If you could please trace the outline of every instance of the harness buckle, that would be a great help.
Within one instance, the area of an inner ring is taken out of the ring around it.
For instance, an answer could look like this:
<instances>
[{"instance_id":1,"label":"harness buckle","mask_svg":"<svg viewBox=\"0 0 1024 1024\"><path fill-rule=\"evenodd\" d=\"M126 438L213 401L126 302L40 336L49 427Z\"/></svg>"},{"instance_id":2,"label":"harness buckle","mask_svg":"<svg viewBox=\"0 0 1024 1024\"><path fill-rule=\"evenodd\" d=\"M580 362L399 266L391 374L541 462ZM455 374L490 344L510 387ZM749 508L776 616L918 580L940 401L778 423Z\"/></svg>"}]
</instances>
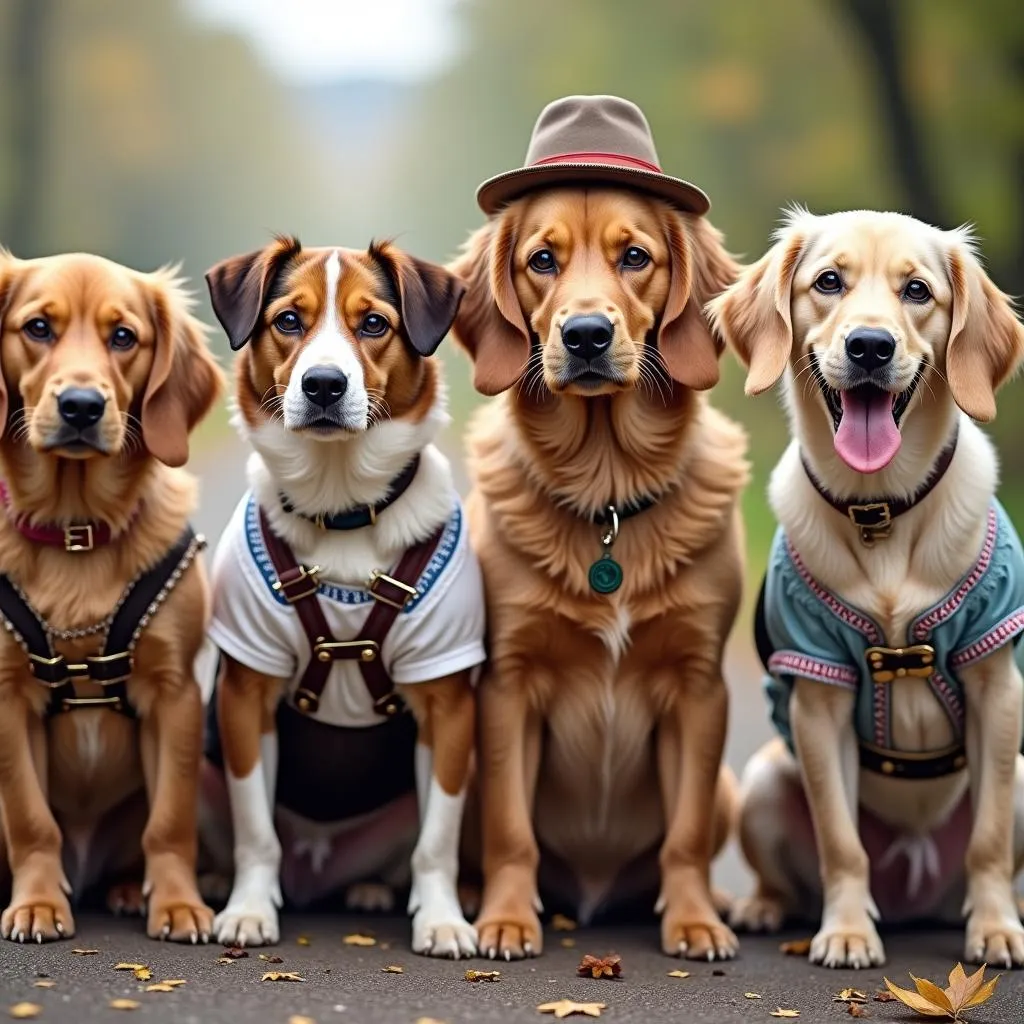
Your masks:
<instances>
[{"instance_id":1,"label":"harness buckle","mask_svg":"<svg viewBox=\"0 0 1024 1024\"><path fill-rule=\"evenodd\" d=\"M289 604L293 604L297 601L316 594L318 587L316 579L321 570L317 564L308 569L299 564L297 575L290 579L286 580L279 578L272 585L273 590L281 594ZM301 590L295 591L296 587L300 586Z\"/></svg>"},{"instance_id":2,"label":"harness buckle","mask_svg":"<svg viewBox=\"0 0 1024 1024\"><path fill-rule=\"evenodd\" d=\"M313 714L319 709L319 698L315 693L305 688L301 688L296 691L295 698L295 704L298 710L304 714Z\"/></svg>"},{"instance_id":3,"label":"harness buckle","mask_svg":"<svg viewBox=\"0 0 1024 1024\"><path fill-rule=\"evenodd\" d=\"M378 656L380 648L377 642L373 640L333 641L320 640L313 648L313 653L317 660L324 662L335 660L353 660L357 659L363 662L370 662L375 660Z\"/></svg>"},{"instance_id":4,"label":"harness buckle","mask_svg":"<svg viewBox=\"0 0 1024 1024\"><path fill-rule=\"evenodd\" d=\"M368 590L373 598L399 610L403 610L409 601L419 596L417 589L378 570L373 570L370 575ZM387 594L378 590L379 585L394 588L398 593Z\"/></svg>"},{"instance_id":5,"label":"harness buckle","mask_svg":"<svg viewBox=\"0 0 1024 1024\"><path fill-rule=\"evenodd\" d=\"M868 547L873 547L876 540L889 538L892 528L892 519L890 507L887 502L878 502L859 505L850 505L846 511L851 521L859 529L861 542Z\"/></svg>"},{"instance_id":6,"label":"harness buckle","mask_svg":"<svg viewBox=\"0 0 1024 1024\"><path fill-rule=\"evenodd\" d=\"M374 701L373 708L376 713L388 717L392 717L399 713L402 709L402 703L401 699L397 693L393 691L392 692Z\"/></svg>"},{"instance_id":7,"label":"harness buckle","mask_svg":"<svg viewBox=\"0 0 1024 1024\"><path fill-rule=\"evenodd\" d=\"M80 697L64 698L61 702L61 710L66 713L78 709L92 707L110 707L117 711L122 710L122 699L118 696L104 696L102 697Z\"/></svg>"},{"instance_id":8,"label":"harness buckle","mask_svg":"<svg viewBox=\"0 0 1024 1024\"><path fill-rule=\"evenodd\" d=\"M905 677L928 679L934 670L935 650L931 645L923 644L895 649L877 646L868 647L865 652L870 673L875 684L884 685Z\"/></svg>"},{"instance_id":9,"label":"harness buckle","mask_svg":"<svg viewBox=\"0 0 1024 1024\"><path fill-rule=\"evenodd\" d=\"M29 668L34 678L41 683L51 688L59 687L67 681L69 673L69 667L64 657L60 655L53 657L43 657L29 652Z\"/></svg>"},{"instance_id":10,"label":"harness buckle","mask_svg":"<svg viewBox=\"0 0 1024 1024\"><path fill-rule=\"evenodd\" d=\"M75 524L64 527L64 546L66 551L71 552L92 551L94 546L94 535L93 524Z\"/></svg>"}]
</instances>

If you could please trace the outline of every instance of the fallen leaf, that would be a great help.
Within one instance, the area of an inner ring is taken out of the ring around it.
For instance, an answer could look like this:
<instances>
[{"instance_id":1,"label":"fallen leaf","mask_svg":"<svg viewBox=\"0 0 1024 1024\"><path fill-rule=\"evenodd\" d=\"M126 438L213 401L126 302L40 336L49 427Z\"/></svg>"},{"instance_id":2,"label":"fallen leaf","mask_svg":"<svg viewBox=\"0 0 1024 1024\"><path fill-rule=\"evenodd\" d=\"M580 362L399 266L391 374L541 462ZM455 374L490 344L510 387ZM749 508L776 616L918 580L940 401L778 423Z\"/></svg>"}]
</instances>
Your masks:
<instances>
[{"instance_id":1,"label":"fallen leaf","mask_svg":"<svg viewBox=\"0 0 1024 1024\"><path fill-rule=\"evenodd\" d=\"M71 950L71 954L82 956L98 955L100 951L97 949L87 949L75 948Z\"/></svg>"},{"instance_id":2,"label":"fallen leaf","mask_svg":"<svg viewBox=\"0 0 1024 1024\"><path fill-rule=\"evenodd\" d=\"M161 984L173 987L179 987L188 983L183 979L162 979Z\"/></svg>"},{"instance_id":3,"label":"fallen leaf","mask_svg":"<svg viewBox=\"0 0 1024 1024\"><path fill-rule=\"evenodd\" d=\"M490 982L498 982L500 979L500 971L495 970L491 971L467 970L465 973L465 980L474 983L483 981Z\"/></svg>"},{"instance_id":4,"label":"fallen leaf","mask_svg":"<svg viewBox=\"0 0 1024 1024\"><path fill-rule=\"evenodd\" d=\"M561 914L555 913L551 920L551 927L556 931L574 931L577 927L577 923L573 920Z\"/></svg>"},{"instance_id":5,"label":"fallen leaf","mask_svg":"<svg viewBox=\"0 0 1024 1024\"><path fill-rule=\"evenodd\" d=\"M600 1003L578 1003L568 999L563 999L558 1001L541 1004L536 1009L542 1013L552 1013L558 1020L571 1015L577 1014L595 1017L599 1017L602 1010L606 1008L606 1004Z\"/></svg>"},{"instance_id":6,"label":"fallen leaf","mask_svg":"<svg viewBox=\"0 0 1024 1024\"><path fill-rule=\"evenodd\" d=\"M216 958L216 962L219 964L232 964L236 961L229 957L224 956Z\"/></svg>"},{"instance_id":7,"label":"fallen leaf","mask_svg":"<svg viewBox=\"0 0 1024 1024\"><path fill-rule=\"evenodd\" d=\"M388 965L380 969L384 973L400 974L404 973L404 969L402 966L394 965Z\"/></svg>"},{"instance_id":8,"label":"fallen leaf","mask_svg":"<svg viewBox=\"0 0 1024 1024\"><path fill-rule=\"evenodd\" d=\"M56 986L56 982L50 979L41 979L33 982L33 987L44 989L49 989Z\"/></svg>"},{"instance_id":9,"label":"fallen leaf","mask_svg":"<svg viewBox=\"0 0 1024 1024\"><path fill-rule=\"evenodd\" d=\"M343 937L343 944L362 947L368 947L376 945L376 939L370 936L356 933Z\"/></svg>"},{"instance_id":10,"label":"fallen leaf","mask_svg":"<svg viewBox=\"0 0 1024 1024\"><path fill-rule=\"evenodd\" d=\"M862 1003L853 1001L848 1004L847 1013L851 1016L857 1018L865 1018L870 1016Z\"/></svg>"},{"instance_id":11,"label":"fallen leaf","mask_svg":"<svg viewBox=\"0 0 1024 1024\"><path fill-rule=\"evenodd\" d=\"M852 988L845 988L834 996L834 1002L867 1002L867 997L865 993Z\"/></svg>"},{"instance_id":12,"label":"fallen leaf","mask_svg":"<svg viewBox=\"0 0 1024 1024\"><path fill-rule=\"evenodd\" d=\"M152 977L152 973L150 968L143 966L134 970L134 975L137 980L143 982L149 981Z\"/></svg>"},{"instance_id":13,"label":"fallen leaf","mask_svg":"<svg viewBox=\"0 0 1024 1024\"><path fill-rule=\"evenodd\" d=\"M987 965L983 965L973 974L968 976L959 962L949 974L949 986L944 991L931 981L910 975L915 984L916 992L901 988L884 978L888 990L895 998L923 1016L948 1017L955 1021L962 1021L961 1012L966 1009L980 1005L993 997L1000 975L996 975L986 983L983 976Z\"/></svg>"},{"instance_id":14,"label":"fallen leaf","mask_svg":"<svg viewBox=\"0 0 1024 1024\"><path fill-rule=\"evenodd\" d=\"M749 992L744 993L744 997L749 1000L759 1000L762 998L759 993Z\"/></svg>"},{"instance_id":15,"label":"fallen leaf","mask_svg":"<svg viewBox=\"0 0 1024 1024\"><path fill-rule=\"evenodd\" d=\"M138 1009L141 1004L137 1001L129 999L113 999L108 1005L113 1009L125 1011L130 1011Z\"/></svg>"},{"instance_id":16,"label":"fallen leaf","mask_svg":"<svg viewBox=\"0 0 1024 1024\"><path fill-rule=\"evenodd\" d=\"M800 1016L800 1011L792 1009L785 1009L780 1007L770 1013L771 1017L782 1018L796 1018Z\"/></svg>"},{"instance_id":17,"label":"fallen leaf","mask_svg":"<svg viewBox=\"0 0 1024 1024\"><path fill-rule=\"evenodd\" d=\"M273 964L280 964L284 962L282 957L275 955L270 955L262 953L258 954L258 956L261 961Z\"/></svg>"},{"instance_id":18,"label":"fallen leaf","mask_svg":"<svg viewBox=\"0 0 1024 1024\"><path fill-rule=\"evenodd\" d=\"M667 973L667 977L677 978L681 979L690 977L690 972L676 969Z\"/></svg>"},{"instance_id":19,"label":"fallen leaf","mask_svg":"<svg viewBox=\"0 0 1024 1024\"><path fill-rule=\"evenodd\" d=\"M294 972L265 972L261 978L261 982L305 982L304 978Z\"/></svg>"},{"instance_id":20,"label":"fallen leaf","mask_svg":"<svg viewBox=\"0 0 1024 1024\"><path fill-rule=\"evenodd\" d=\"M896 997L892 993L887 990L878 990L873 997L875 1001L886 1003L889 1002L896 1001Z\"/></svg>"},{"instance_id":21,"label":"fallen leaf","mask_svg":"<svg viewBox=\"0 0 1024 1024\"><path fill-rule=\"evenodd\" d=\"M805 957L809 954L811 946L812 940L808 939L791 940L781 943L779 947L780 951L785 955Z\"/></svg>"},{"instance_id":22,"label":"fallen leaf","mask_svg":"<svg viewBox=\"0 0 1024 1024\"><path fill-rule=\"evenodd\" d=\"M145 987L144 992L152 992L169 993L175 991L175 986L169 985L165 983L155 983Z\"/></svg>"},{"instance_id":23,"label":"fallen leaf","mask_svg":"<svg viewBox=\"0 0 1024 1024\"><path fill-rule=\"evenodd\" d=\"M613 954L600 958L586 953L577 968L577 974L582 977L591 977L595 979L607 978L614 979L621 977L621 958Z\"/></svg>"},{"instance_id":24,"label":"fallen leaf","mask_svg":"<svg viewBox=\"0 0 1024 1024\"><path fill-rule=\"evenodd\" d=\"M311 941L306 935L299 935L296 940L297 945L307 947L311 945ZM309 1018L292 1018L293 1021L298 1020L312 1020Z\"/></svg>"},{"instance_id":25,"label":"fallen leaf","mask_svg":"<svg viewBox=\"0 0 1024 1024\"><path fill-rule=\"evenodd\" d=\"M221 959L235 960L244 958L248 958L250 954L247 950L237 947L229 947L224 950L224 952Z\"/></svg>"},{"instance_id":26,"label":"fallen leaf","mask_svg":"<svg viewBox=\"0 0 1024 1024\"><path fill-rule=\"evenodd\" d=\"M576 944L575 940L571 938L565 937L560 940L560 945L564 948L574 948Z\"/></svg>"},{"instance_id":27,"label":"fallen leaf","mask_svg":"<svg viewBox=\"0 0 1024 1024\"><path fill-rule=\"evenodd\" d=\"M21 1002L10 1007L8 1012L10 1017L17 1019L29 1019L38 1016L42 1011L42 1007L37 1004L26 1002Z\"/></svg>"},{"instance_id":28,"label":"fallen leaf","mask_svg":"<svg viewBox=\"0 0 1024 1024\"><path fill-rule=\"evenodd\" d=\"M133 971L147 969L147 965L138 963L133 963L121 962L115 965L114 970L124 970Z\"/></svg>"}]
</instances>

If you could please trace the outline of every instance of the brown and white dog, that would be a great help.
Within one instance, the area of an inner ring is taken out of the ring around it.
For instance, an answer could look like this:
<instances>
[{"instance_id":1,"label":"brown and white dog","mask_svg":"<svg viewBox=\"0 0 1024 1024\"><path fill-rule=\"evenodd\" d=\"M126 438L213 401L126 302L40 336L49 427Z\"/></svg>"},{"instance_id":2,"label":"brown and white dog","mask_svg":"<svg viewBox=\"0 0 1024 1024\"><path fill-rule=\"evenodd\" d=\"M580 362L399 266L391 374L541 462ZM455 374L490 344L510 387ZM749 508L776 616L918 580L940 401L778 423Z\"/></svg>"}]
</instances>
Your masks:
<instances>
[{"instance_id":1,"label":"brown and white dog","mask_svg":"<svg viewBox=\"0 0 1024 1024\"><path fill-rule=\"evenodd\" d=\"M966 918L966 958L1011 966L1024 964L1024 937L1011 882L1024 861L1024 758L1020 757L1023 688L1012 645L1024 629L1024 557L1014 528L996 500L997 462L991 443L973 421L995 416L995 391L1010 376L1024 351L1024 330L1007 298L987 279L966 230L942 231L900 214L857 211L818 217L797 209L786 218L773 248L709 307L715 324L748 367L747 392L757 394L784 378L784 396L794 438L772 476L769 495L780 525L766 575L759 639L775 721L783 735L754 757L744 773L741 841L759 882L754 897L737 905L733 923L755 929L777 927L784 916L823 904L820 930L811 944L811 961L835 967L866 967L885 958L873 919Z\"/></svg>"},{"instance_id":2,"label":"brown and white dog","mask_svg":"<svg viewBox=\"0 0 1024 1024\"><path fill-rule=\"evenodd\" d=\"M736 267L710 223L638 190L581 186L539 189L509 203L472 236L453 268L469 285L453 333L472 358L477 389L502 395L478 414L469 433L474 488L468 502L471 535L485 573L490 658L480 689L484 895L478 926L481 952L510 959L541 953L540 898L586 921L600 910L649 898L662 913L662 946L667 954L713 959L735 954L736 938L719 918L709 888L709 863L729 834L734 803L733 778L720 768L729 702L721 668L723 648L740 600L743 566L738 496L747 478L744 434L699 394L717 381L720 350L703 319L702 304L735 279Z\"/></svg>"},{"instance_id":3,"label":"brown and white dog","mask_svg":"<svg viewBox=\"0 0 1024 1024\"><path fill-rule=\"evenodd\" d=\"M213 916L199 898L195 878L197 785L202 743L202 708L192 663L204 637L208 604L205 578L187 522L196 504L196 484L180 467L188 458L188 435L221 393L222 378L205 345L203 326L189 314L190 302L173 270L139 273L93 255L76 254L22 261L0 252L0 311L1 315L0 456L4 510L0 517L0 607L7 629L0 637L0 802L13 891L0 928L5 939L43 941L73 935L75 927L68 896L110 877L136 883L110 891L113 909L143 910L148 895L148 935L194 942L209 935ZM161 585L152 607L137 605L148 581ZM121 633L118 652L109 648Z\"/></svg>"},{"instance_id":4,"label":"brown and white dog","mask_svg":"<svg viewBox=\"0 0 1024 1024\"><path fill-rule=\"evenodd\" d=\"M401 883L412 867L413 949L423 954L458 957L476 952L475 930L463 919L456 892L460 827L473 743L475 708L470 672L484 659L482 581L466 535L448 461L432 442L447 419L441 373L432 355L450 327L464 289L450 273L383 243L362 251L333 248L306 249L286 237L259 251L225 260L207 274L215 310L239 355L236 368L237 425L254 450L249 465L250 488L219 545L215 562L213 639L225 656L216 702L234 837L234 885L226 908L217 918L218 937L226 943L276 943L281 896L301 906L347 888L350 905L389 907L391 890L365 883ZM387 640L370 637L374 617L396 600L396 588L382 593L375 581L390 579L416 549L431 559L403 581ZM219 773L209 767L210 846L231 864L219 822ZM284 578L273 557L284 542L302 567L300 587L274 585ZM334 637L308 635L310 599ZM363 671L380 665L387 690L375 700ZM325 667L317 688L305 681L320 660ZM392 683L413 712L402 715Z\"/></svg>"}]
</instances>

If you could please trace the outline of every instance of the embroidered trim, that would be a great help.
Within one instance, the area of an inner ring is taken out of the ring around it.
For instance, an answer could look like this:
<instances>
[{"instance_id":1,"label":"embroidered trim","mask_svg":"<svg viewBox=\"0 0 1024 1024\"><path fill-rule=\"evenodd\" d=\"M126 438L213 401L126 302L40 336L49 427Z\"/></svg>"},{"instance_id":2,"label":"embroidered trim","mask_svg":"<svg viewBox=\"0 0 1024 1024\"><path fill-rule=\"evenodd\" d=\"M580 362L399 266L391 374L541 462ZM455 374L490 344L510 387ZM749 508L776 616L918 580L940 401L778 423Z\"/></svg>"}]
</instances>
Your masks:
<instances>
[{"instance_id":1,"label":"embroidered trim","mask_svg":"<svg viewBox=\"0 0 1024 1024\"><path fill-rule=\"evenodd\" d=\"M1003 646L1024 630L1024 608L1019 608L1004 619L978 640L953 654L950 659L951 666L958 669L971 665Z\"/></svg>"},{"instance_id":2,"label":"embroidered trim","mask_svg":"<svg viewBox=\"0 0 1024 1024\"><path fill-rule=\"evenodd\" d=\"M855 691L858 687L859 673L852 667L807 656L794 651L781 651L771 654L768 666L770 673L781 672L791 673L827 684L835 685Z\"/></svg>"},{"instance_id":3,"label":"embroidered trim","mask_svg":"<svg viewBox=\"0 0 1024 1024\"><path fill-rule=\"evenodd\" d=\"M932 630L952 616L983 577L990 567L997 537L999 522L995 507L990 505L988 512L986 536L977 561L974 566L961 580L957 587L938 604L918 618L911 627L915 640L922 641L926 639Z\"/></svg>"},{"instance_id":4,"label":"embroidered trim","mask_svg":"<svg viewBox=\"0 0 1024 1024\"><path fill-rule=\"evenodd\" d=\"M433 555L417 582L418 596L409 601L403 609L403 614L410 612L418 606L441 575L457 548L462 528L462 511L460 503L456 503ZM287 607L289 602L279 593L271 588L278 577L263 543L259 524L258 507L254 496L250 494L247 501L245 517L245 531L249 551L276 603ZM325 581L317 589L318 596L346 605L359 606L371 604L374 600L368 589L361 587L349 587Z\"/></svg>"},{"instance_id":5,"label":"embroidered trim","mask_svg":"<svg viewBox=\"0 0 1024 1024\"><path fill-rule=\"evenodd\" d=\"M891 747L891 735L890 694L888 685L873 685L871 698L873 713L874 735L876 745L887 748Z\"/></svg>"},{"instance_id":6,"label":"embroidered trim","mask_svg":"<svg viewBox=\"0 0 1024 1024\"><path fill-rule=\"evenodd\" d=\"M944 677L940 671L936 668L928 680L931 689L946 713L953 727L958 738L962 739L964 734L965 717L963 701L960 692Z\"/></svg>"}]
</instances>

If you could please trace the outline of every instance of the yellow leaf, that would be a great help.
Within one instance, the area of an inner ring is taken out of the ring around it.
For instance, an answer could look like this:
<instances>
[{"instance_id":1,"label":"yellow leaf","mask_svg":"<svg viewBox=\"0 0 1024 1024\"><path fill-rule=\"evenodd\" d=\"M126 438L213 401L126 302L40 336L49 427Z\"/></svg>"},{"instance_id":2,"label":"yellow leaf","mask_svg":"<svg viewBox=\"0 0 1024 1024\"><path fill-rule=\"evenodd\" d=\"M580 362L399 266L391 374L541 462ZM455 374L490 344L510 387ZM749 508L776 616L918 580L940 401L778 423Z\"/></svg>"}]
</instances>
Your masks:
<instances>
[{"instance_id":1,"label":"yellow leaf","mask_svg":"<svg viewBox=\"0 0 1024 1024\"><path fill-rule=\"evenodd\" d=\"M311 941L306 935L301 935L296 938L297 945L307 947L311 945ZM292 1018L295 1019L302 1019L300 1018ZM309 1020L309 1017L304 1019Z\"/></svg>"},{"instance_id":2,"label":"yellow leaf","mask_svg":"<svg viewBox=\"0 0 1024 1024\"><path fill-rule=\"evenodd\" d=\"M668 978L669 977L682 979L690 977L690 972L686 971L678 970L674 970L667 973Z\"/></svg>"},{"instance_id":3,"label":"yellow leaf","mask_svg":"<svg viewBox=\"0 0 1024 1024\"><path fill-rule=\"evenodd\" d=\"M17 1019L29 1019L38 1016L42 1011L42 1007L37 1004L25 1002L12 1005L8 1010L10 1017Z\"/></svg>"},{"instance_id":4,"label":"yellow leaf","mask_svg":"<svg viewBox=\"0 0 1024 1024\"><path fill-rule=\"evenodd\" d=\"M992 998L1001 975L997 975L987 982L980 986L976 993L967 1002L963 1003L960 1009L965 1009L980 1005Z\"/></svg>"},{"instance_id":5,"label":"yellow leaf","mask_svg":"<svg viewBox=\"0 0 1024 1024\"><path fill-rule=\"evenodd\" d=\"M984 967L968 978L962 964L958 963L949 974L949 985L945 993L952 1005L963 1005L977 990L981 983Z\"/></svg>"},{"instance_id":6,"label":"yellow leaf","mask_svg":"<svg viewBox=\"0 0 1024 1024\"><path fill-rule=\"evenodd\" d=\"M500 979L500 971L481 971L472 969L465 972L465 980L469 982L479 982L483 981L490 982L498 982Z\"/></svg>"},{"instance_id":7,"label":"yellow leaf","mask_svg":"<svg viewBox=\"0 0 1024 1024\"><path fill-rule=\"evenodd\" d=\"M33 984L34 987L42 989L49 989L56 986L56 982L51 979L38 979Z\"/></svg>"},{"instance_id":8,"label":"yellow leaf","mask_svg":"<svg viewBox=\"0 0 1024 1024\"><path fill-rule=\"evenodd\" d=\"M234 958L226 957L218 957L215 961L219 964L232 964L236 961Z\"/></svg>"},{"instance_id":9,"label":"yellow leaf","mask_svg":"<svg viewBox=\"0 0 1024 1024\"><path fill-rule=\"evenodd\" d=\"M185 985L187 982L183 979L163 979L161 983L168 986L175 987L179 987Z\"/></svg>"},{"instance_id":10,"label":"yellow leaf","mask_svg":"<svg viewBox=\"0 0 1024 1024\"><path fill-rule=\"evenodd\" d=\"M602 1010L606 1008L606 1004L600 1003L578 1003L568 999L563 999L558 1001L541 1004L536 1009L542 1013L552 1013L558 1020L571 1015L577 1014L595 1017L599 1017Z\"/></svg>"},{"instance_id":11,"label":"yellow leaf","mask_svg":"<svg viewBox=\"0 0 1024 1024\"><path fill-rule=\"evenodd\" d=\"M749 1000L759 1000L762 998L759 993L749 992L744 993L744 997Z\"/></svg>"},{"instance_id":12,"label":"yellow leaf","mask_svg":"<svg viewBox=\"0 0 1024 1024\"><path fill-rule=\"evenodd\" d=\"M550 923L554 931L574 931L577 927L577 923L573 920L561 914L554 914Z\"/></svg>"},{"instance_id":13,"label":"yellow leaf","mask_svg":"<svg viewBox=\"0 0 1024 1024\"><path fill-rule=\"evenodd\" d=\"M97 955L100 951L97 949L89 949L75 948L70 951L74 955L84 956Z\"/></svg>"},{"instance_id":14,"label":"yellow leaf","mask_svg":"<svg viewBox=\"0 0 1024 1024\"><path fill-rule=\"evenodd\" d=\"M272 982L303 982L306 980L295 972L265 972L261 978L261 982L271 981Z\"/></svg>"},{"instance_id":15,"label":"yellow leaf","mask_svg":"<svg viewBox=\"0 0 1024 1024\"><path fill-rule=\"evenodd\" d=\"M919 994L936 1008L951 1016L955 1015L955 1009L946 993L931 981L910 975Z\"/></svg>"},{"instance_id":16,"label":"yellow leaf","mask_svg":"<svg viewBox=\"0 0 1024 1024\"><path fill-rule=\"evenodd\" d=\"M951 1016L945 1009L937 1007L918 993L898 987L885 978L884 982L891 993L901 1002L922 1015L931 1016Z\"/></svg>"},{"instance_id":17,"label":"yellow leaf","mask_svg":"<svg viewBox=\"0 0 1024 1024\"><path fill-rule=\"evenodd\" d=\"M376 945L376 939L370 936L363 935L358 933L345 936L343 939L343 944L362 947L368 947Z\"/></svg>"},{"instance_id":18,"label":"yellow leaf","mask_svg":"<svg viewBox=\"0 0 1024 1024\"><path fill-rule=\"evenodd\" d=\"M404 973L404 968L397 965L388 965L380 969L382 973L400 974Z\"/></svg>"},{"instance_id":19,"label":"yellow leaf","mask_svg":"<svg viewBox=\"0 0 1024 1024\"><path fill-rule=\"evenodd\" d=\"M284 962L282 957L274 954L259 953L258 958L262 961L274 964L280 964Z\"/></svg>"},{"instance_id":20,"label":"yellow leaf","mask_svg":"<svg viewBox=\"0 0 1024 1024\"><path fill-rule=\"evenodd\" d=\"M771 1016L779 1018L796 1018L800 1016L800 1011L792 1009L785 1009L780 1007L770 1013Z\"/></svg>"},{"instance_id":21,"label":"yellow leaf","mask_svg":"<svg viewBox=\"0 0 1024 1024\"><path fill-rule=\"evenodd\" d=\"M164 983L154 983L145 987L144 992L152 992L169 993L175 991L175 987Z\"/></svg>"},{"instance_id":22,"label":"yellow leaf","mask_svg":"<svg viewBox=\"0 0 1024 1024\"><path fill-rule=\"evenodd\" d=\"M123 1011L130 1011L138 1009L141 1004L137 1001L129 999L114 999L109 1004L110 1008Z\"/></svg>"},{"instance_id":23,"label":"yellow leaf","mask_svg":"<svg viewBox=\"0 0 1024 1024\"><path fill-rule=\"evenodd\" d=\"M834 998L833 1002L867 1002L867 996L864 992L851 988L843 988Z\"/></svg>"},{"instance_id":24,"label":"yellow leaf","mask_svg":"<svg viewBox=\"0 0 1024 1024\"><path fill-rule=\"evenodd\" d=\"M122 962L115 965L114 970L122 970L135 971L147 969L147 965L138 963L130 963Z\"/></svg>"},{"instance_id":25,"label":"yellow leaf","mask_svg":"<svg viewBox=\"0 0 1024 1024\"><path fill-rule=\"evenodd\" d=\"M142 966L134 970L134 975L136 980L144 982L150 980L152 976L151 970L147 967Z\"/></svg>"}]
</instances>

